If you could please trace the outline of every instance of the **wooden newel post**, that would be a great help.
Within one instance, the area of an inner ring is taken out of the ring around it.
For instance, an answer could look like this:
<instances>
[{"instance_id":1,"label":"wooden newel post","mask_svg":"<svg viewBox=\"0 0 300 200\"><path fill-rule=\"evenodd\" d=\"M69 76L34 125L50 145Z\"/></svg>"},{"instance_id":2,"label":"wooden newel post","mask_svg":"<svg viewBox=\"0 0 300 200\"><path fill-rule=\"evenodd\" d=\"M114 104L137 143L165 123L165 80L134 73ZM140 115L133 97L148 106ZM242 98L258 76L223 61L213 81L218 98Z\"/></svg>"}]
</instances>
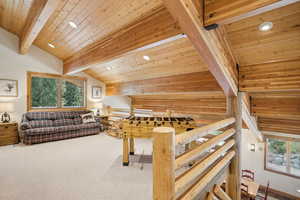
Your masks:
<instances>
[{"instance_id":1,"label":"wooden newel post","mask_svg":"<svg viewBox=\"0 0 300 200\"><path fill-rule=\"evenodd\" d=\"M153 135L153 200L175 200L175 132L174 128L166 127L158 127L153 130L154 134Z\"/></svg>"},{"instance_id":2,"label":"wooden newel post","mask_svg":"<svg viewBox=\"0 0 300 200\"><path fill-rule=\"evenodd\" d=\"M235 118L236 119L235 126L236 133L234 138L236 142L234 149L236 153L235 157L233 158L231 163L229 167L230 172L229 177L229 184L228 193L232 200L240 200L241 198L241 191L240 182L241 174L240 176L241 171L240 166L240 145L241 141L242 121L242 93L240 92L239 91L237 97L233 97L231 100L232 105L231 110L232 108L231 113Z\"/></svg>"}]
</instances>

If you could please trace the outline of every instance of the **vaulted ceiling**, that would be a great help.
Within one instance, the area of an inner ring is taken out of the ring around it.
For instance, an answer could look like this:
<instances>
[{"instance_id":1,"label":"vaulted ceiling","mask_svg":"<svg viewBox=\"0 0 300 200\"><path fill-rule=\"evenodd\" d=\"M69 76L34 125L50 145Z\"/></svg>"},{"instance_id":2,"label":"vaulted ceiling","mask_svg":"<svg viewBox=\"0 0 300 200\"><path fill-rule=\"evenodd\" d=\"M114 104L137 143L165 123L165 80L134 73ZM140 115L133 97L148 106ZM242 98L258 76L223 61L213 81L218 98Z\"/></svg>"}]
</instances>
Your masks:
<instances>
[{"instance_id":1,"label":"vaulted ceiling","mask_svg":"<svg viewBox=\"0 0 300 200\"><path fill-rule=\"evenodd\" d=\"M142 17L163 4L161 0L153 0L149 1L145 0L109 0L60 0L54 12L48 20L35 41L34 44L63 60L69 57L82 48L95 42L131 23ZM21 35L27 17L34 0L0 0L1 14L1 27L3 27L9 31L18 35ZM70 21L74 22L78 26L77 30L68 25ZM48 46L48 43L55 45L55 50Z\"/></svg>"},{"instance_id":2,"label":"vaulted ceiling","mask_svg":"<svg viewBox=\"0 0 300 200\"><path fill-rule=\"evenodd\" d=\"M181 5L179 0L172 2L168 0L64 0L0 0L0 26L20 37L20 53L26 53L32 43L63 60L65 73L83 71L93 77L106 83L109 95L132 95L136 100L136 105L141 106L141 102L157 103L159 101L172 104L178 93L224 92L225 95L234 95L238 91L249 92L252 114L258 116L260 124L274 123L275 115L280 119L298 120L300 115L298 98L300 90L300 2L296 0L283 1L277 0L251 1L235 0L205 1L204 9L198 0L187 0L185 5ZM273 22L273 28L268 31L260 31L258 27L264 22ZM289 122L283 130L293 132L299 127L295 128L299 121ZM190 102L191 98L199 99L198 94L188 95L186 102ZM156 96L150 96L136 97L143 94L162 95L162 97ZM291 93L296 94L293 98L284 98ZM257 93L263 94L271 98L262 98ZM283 102L290 102L296 107L291 107ZM70 26L70 22L74 23L77 28ZM207 26L210 31L206 31L202 26ZM286 112L292 113L292 119L290 117ZM261 109L263 105L270 109ZM199 113L204 111L197 107ZM49 43L56 47L49 47ZM161 105L160 110L165 107ZM217 23L219 27L215 29ZM185 102L180 99L180 103Z\"/></svg>"},{"instance_id":3,"label":"vaulted ceiling","mask_svg":"<svg viewBox=\"0 0 300 200\"><path fill-rule=\"evenodd\" d=\"M155 47L145 50L120 57L109 62L104 63L91 68L88 70L88 73L93 73L98 75L99 79L107 83L122 82L145 79L155 78L175 75L192 73L197 72L208 71L207 65L202 60L195 49L192 45L188 38L184 37L174 41ZM146 60L142 57L149 56L150 60Z\"/></svg>"}]
</instances>

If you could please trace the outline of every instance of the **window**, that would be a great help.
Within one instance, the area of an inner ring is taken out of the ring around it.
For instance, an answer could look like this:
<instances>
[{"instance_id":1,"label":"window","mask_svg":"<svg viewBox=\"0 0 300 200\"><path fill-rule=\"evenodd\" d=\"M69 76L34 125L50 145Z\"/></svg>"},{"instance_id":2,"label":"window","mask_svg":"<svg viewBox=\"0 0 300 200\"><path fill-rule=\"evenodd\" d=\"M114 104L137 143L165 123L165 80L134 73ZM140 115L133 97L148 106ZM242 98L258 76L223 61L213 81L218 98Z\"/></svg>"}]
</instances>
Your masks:
<instances>
[{"instance_id":1,"label":"window","mask_svg":"<svg viewBox=\"0 0 300 200\"><path fill-rule=\"evenodd\" d=\"M78 108L86 108L86 97L85 93L86 89L86 79L81 77L57 75L31 72L28 72L28 110L54 110L52 109L64 110Z\"/></svg>"},{"instance_id":2,"label":"window","mask_svg":"<svg viewBox=\"0 0 300 200\"><path fill-rule=\"evenodd\" d=\"M267 170L269 170L300 178L300 141L296 141L289 138L267 138L266 145L265 168Z\"/></svg>"}]
</instances>

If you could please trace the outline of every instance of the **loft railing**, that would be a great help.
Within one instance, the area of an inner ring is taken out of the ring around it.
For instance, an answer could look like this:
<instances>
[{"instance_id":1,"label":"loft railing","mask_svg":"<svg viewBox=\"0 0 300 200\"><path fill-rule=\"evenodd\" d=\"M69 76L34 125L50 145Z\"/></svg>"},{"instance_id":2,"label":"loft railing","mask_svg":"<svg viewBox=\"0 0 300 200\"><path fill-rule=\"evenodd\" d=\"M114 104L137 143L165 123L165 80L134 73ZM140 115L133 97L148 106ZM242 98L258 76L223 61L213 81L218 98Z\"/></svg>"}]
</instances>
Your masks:
<instances>
[{"instance_id":1,"label":"loft railing","mask_svg":"<svg viewBox=\"0 0 300 200\"><path fill-rule=\"evenodd\" d=\"M212 124L176 135L174 129L169 127L158 127L154 129L153 140L153 200L176 200L209 199L214 199L215 194L221 199L231 198L224 191L220 191L220 186L216 179L222 173L226 170L236 155L234 138L236 131L233 127L236 119L232 117ZM196 141L200 138L206 137L210 136L207 141L197 145L191 149L186 150L185 152L176 157L175 155L176 149ZM227 178L227 184L233 186L237 177ZM209 134L218 131L221 133L217 135L213 136ZM198 195L202 195L201 199ZM213 187L208 188L209 185Z\"/></svg>"},{"instance_id":2,"label":"loft railing","mask_svg":"<svg viewBox=\"0 0 300 200\"><path fill-rule=\"evenodd\" d=\"M130 116L150 116L152 115L152 111L148 110L139 109L121 108L110 108L109 107L108 112L109 117L113 118L120 119L126 118Z\"/></svg>"}]
</instances>

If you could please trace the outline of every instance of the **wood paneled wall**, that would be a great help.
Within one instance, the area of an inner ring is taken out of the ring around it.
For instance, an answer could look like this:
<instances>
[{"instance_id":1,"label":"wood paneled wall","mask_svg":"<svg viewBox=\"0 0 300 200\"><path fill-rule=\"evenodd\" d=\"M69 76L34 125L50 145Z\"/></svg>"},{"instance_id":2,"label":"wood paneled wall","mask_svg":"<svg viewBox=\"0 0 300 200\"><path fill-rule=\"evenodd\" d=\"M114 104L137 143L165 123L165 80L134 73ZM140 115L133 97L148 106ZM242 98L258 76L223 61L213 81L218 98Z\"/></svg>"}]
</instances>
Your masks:
<instances>
[{"instance_id":1,"label":"wood paneled wall","mask_svg":"<svg viewBox=\"0 0 300 200\"><path fill-rule=\"evenodd\" d=\"M141 109L148 109L154 112L165 112L168 110L173 113L189 115L195 117L196 119L211 120L215 120L219 119L225 115L226 111L226 99L224 95L220 94L213 96L206 96L202 94L192 94L186 95L180 94L176 95L174 94L172 95L150 95L132 96L132 104L134 108ZM205 117L202 115L211 115ZM213 114L217 117L212 117Z\"/></svg>"},{"instance_id":2,"label":"wood paneled wall","mask_svg":"<svg viewBox=\"0 0 300 200\"><path fill-rule=\"evenodd\" d=\"M300 120L281 119L259 117L258 119L259 127L260 130L267 131L279 132L283 133L294 134L300 135Z\"/></svg>"},{"instance_id":3,"label":"wood paneled wall","mask_svg":"<svg viewBox=\"0 0 300 200\"><path fill-rule=\"evenodd\" d=\"M250 66L244 66L240 68L240 91L251 92L274 91L288 91L286 90L300 91L300 60L295 60L291 61L279 62L267 64L252 65Z\"/></svg>"},{"instance_id":4,"label":"wood paneled wall","mask_svg":"<svg viewBox=\"0 0 300 200\"><path fill-rule=\"evenodd\" d=\"M258 124L260 129L266 131L275 131L285 133L300 134L300 92L295 93L289 92L283 93L259 93L252 95L251 99L252 113L253 115L258 116Z\"/></svg>"},{"instance_id":5,"label":"wood paneled wall","mask_svg":"<svg viewBox=\"0 0 300 200\"><path fill-rule=\"evenodd\" d=\"M134 81L119 83L107 84L106 89L106 93L108 96L119 95L131 95L152 94L173 93L196 92L205 92L222 91L218 84L210 72L198 72L196 73L192 73L172 76L142 80Z\"/></svg>"},{"instance_id":6,"label":"wood paneled wall","mask_svg":"<svg viewBox=\"0 0 300 200\"><path fill-rule=\"evenodd\" d=\"M254 115L264 117L278 118L287 119L299 119L300 121L300 97L292 97L286 96L288 97L267 97L261 98L253 97L252 100L252 111Z\"/></svg>"}]
</instances>

